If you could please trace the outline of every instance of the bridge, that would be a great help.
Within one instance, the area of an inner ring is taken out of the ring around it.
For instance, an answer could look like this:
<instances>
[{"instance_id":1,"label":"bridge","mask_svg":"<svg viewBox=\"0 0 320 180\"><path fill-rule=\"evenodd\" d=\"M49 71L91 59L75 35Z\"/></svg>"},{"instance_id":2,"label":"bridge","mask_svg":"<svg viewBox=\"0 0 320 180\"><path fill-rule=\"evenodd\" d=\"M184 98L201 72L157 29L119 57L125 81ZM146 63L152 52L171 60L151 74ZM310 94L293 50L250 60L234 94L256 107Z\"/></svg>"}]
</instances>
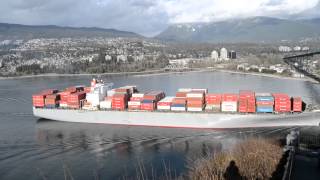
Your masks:
<instances>
[{"instance_id":1,"label":"bridge","mask_svg":"<svg viewBox=\"0 0 320 180\"><path fill-rule=\"evenodd\" d=\"M285 56L283 59L284 61L299 72L320 82L320 74L318 74L317 69L318 71L317 64L316 66L313 59L315 55L320 55L320 51L314 51L316 52L311 52L300 54Z\"/></svg>"}]
</instances>

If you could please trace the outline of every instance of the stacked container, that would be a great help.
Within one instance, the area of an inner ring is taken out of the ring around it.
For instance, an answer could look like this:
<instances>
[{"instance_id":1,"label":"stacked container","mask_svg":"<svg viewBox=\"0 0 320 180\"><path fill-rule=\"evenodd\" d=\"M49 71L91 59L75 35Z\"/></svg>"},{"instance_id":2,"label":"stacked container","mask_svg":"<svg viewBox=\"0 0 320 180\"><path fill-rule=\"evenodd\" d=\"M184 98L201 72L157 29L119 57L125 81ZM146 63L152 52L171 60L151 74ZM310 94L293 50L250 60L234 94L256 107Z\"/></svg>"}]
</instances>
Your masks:
<instances>
[{"instance_id":1,"label":"stacked container","mask_svg":"<svg viewBox=\"0 0 320 180\"><path fill-rule=\"evenodd\" d=\"M275 101L275 107L274 111L278 113L282 113L291 112L291 101L290 97L286 94L282 93L275 93L273 94Z\"/></svg>"},{"instance_id":2,"label":"stacked container","mask_svg":"<svg viewBox=\"0 0 320 180\"><path fill-rule=\"evenodd\" d=\"M86 97L86 93L82 91L83 92L78 92L70 94L68 97L68 99L67 104L69 108L75 109L79 109L81 107L81 103L80 101L85 99Z\"/></svg>"},{"instance_id":3,"label":"stacked container","mask_svg":"<svg viewBox=\"0 0 320 180\"><path fill-rule=\"evenodd\" d=\"M45 99L45 106L48 108L55 108L59 107L60 95L61 94L49 94L51 95L47 95Z\"/></svg>"},{"instance_id":4,"label":"stacked container","mask_svg":"<svg viewBox=\"0 0 320 180\"><path fill-rule=\"evenodd\" d=\"M255 93L252 91L240 91L239 94L239 112L242 113L254 113L256 110Z\"/></svg>"},{"instance_id":5,"label":"stacked container","mask_svg":"<svg viewBox=\"0 0 320 180\"><path fill-rule=\"evenodd\" d=\"M143 101L144 95L144 93L133 93L131 99L130 97L130 101L128 103L128 109L131 110L140 110L141 108L141 101Z\"/></svg>"},{"instance_id":6,"label":"stacked container","mask_svg":"<svg viewBox=\"0 0 320 180\"><path fill-rule=\"evenodd\" d=\"M192 91L192 89L190 88L182 88L178 89L178 91L176 93L176 97L181 97L186 98L187 94L188 93Z\"/></svg>"},{"instance_id":7,"label":"stacked container","mask_svg":"<svg viewBox=\"0 0 320 180\"><path fill-rule=\"evenodd\" d=\"M40 93L36 94L35 93L32 97L33 105L34 107L38 107L42 108L45 107L45 99L47 95L49 95L53 94L58 93L58 90L54 89L50 89L42 91Z\"/></svg>"},{"instance_id":8,"label":"stacked container","mask_svg":"<svg viewBox=\"0 0 320 180\"><path fill-rule=\"evenodd\" d=\"M122 110L122 111L126 109L128 104L128 100L130 97L130 92L129 88L117 88L116 90L115 88L115 93L112 97L112 101L111 105L113 110Z\"/></svg>"},{"instance_id":9,"label":"stacked container","mask_svg":"<svg viewBox=\"0 0 320 180\"><path fill-rule=\"evenodd\" d=\"M274 97L269 93L256 93L256 112L261 113L272 113L274 110Z\"/></svg>"},{"instance_id":10,"label":"stacked container","mask_svg":"<svg viewBox=\"0 0 320 180\"><path fill-rule=\"evenodd\" d=\"M186 105L187 101L186 97L175 97L172 101L171 107L171 111L186 111Z\"/></svg>"},{"instance_id":11,"label":"stacked container","mask_svg":"<svg viewBox=\"0 0 320 180\"><path fill-rule=\"evenodd\" d=\"M171 109L171 105L174 98L174 97L171 96L169 97L170 96L166 97L158 102L157 104L157 108L158 110L162 110L169 111Z\"/></svg>"},{"instance_id":12,"label":"stacked container","mask_svg":"<svg viewBox=\"0 0 320 180\"><path fill-rule=\"evenodd\" d=\"M293 97L292 100L292 111L295 112L302 112L302 98L300 97Z\"/></svg>"},{"instance_id":13,"label":"stacked container","mask_svg":"<svg viewBox=\"0 0 320 180\"><path fill-rule=\"evenodd\" d=\"M237 94L227 93L222 95L221 111L224 112L237 112L238 106L237 107L238 103L238 96Z\"/></svg>"},{"instance_id":14,"label":"stacked container","mask_svg":"<svg viewBox=\"0 0 320 180\"><path fill-rule=\"evenodd\" d=\"M205 95L204 91L194 91L194 90L186 94L187 98L187 111L196 112L198 112L203 111L205 100L205 98L204 100Z\"/></svg>"},{"instance_id":15,"label":"stacked container","mask_svg":"<svg viewBox=\"0 0 320 180\"><path fill-rule=\"evenodd\" d=\"M117 93L113 95L112 99L112 103L111 103L113 111L114 110L122 110L122 111L126 109L127 107L128 98L128 94L123 94Z\"/></svg>"},{"instance_id":16,"label":"stacked container","mask_svg":"<svg viewBox=\"0 0 320 180\"><path fill-rule=\"evenodd\" d=\"M45 100L46 94L42 93L38 93L40 94L34 94L32 97L33 105L34 107L43 108L45 105Z\"/></svg>"},{"instance_id":17,"label":"stacked container","mask_svg":"<svg viewBox=\"0 0 320 180\"><path fill-rule=\"evenodd\" d=\"M141 110L152 111L156 110L156 106L158 101L159 101L165 97L165 95L163 91L152 91L150 92L145 94L143 99L141 103Z\"/></svg>"},{"instance_id":18,"label":"stacked container","mask_svg":"<svg viewBox=\"0 0 320 180\"><path fill-rule=\"evenodd\" d=\"M222 98L221 94L217 94L209 93L210 94L206 94L205 101L206 99L206 105L205 110L209 112L220 112L221 108L221 102Z\"/></svg>"},{"instance_id":19,"label":"stacked container","mask_svg":"<svg viewBox=\"0 0 320 180\"><path fill-rule=\"evenodd\" d=\"M68 103L68 98L71 93L72 92L67 91L64 91L59 93L60 95L60 107L65 108L69 107L68 106L67 101Z\"/></svg>"}]
</instances>

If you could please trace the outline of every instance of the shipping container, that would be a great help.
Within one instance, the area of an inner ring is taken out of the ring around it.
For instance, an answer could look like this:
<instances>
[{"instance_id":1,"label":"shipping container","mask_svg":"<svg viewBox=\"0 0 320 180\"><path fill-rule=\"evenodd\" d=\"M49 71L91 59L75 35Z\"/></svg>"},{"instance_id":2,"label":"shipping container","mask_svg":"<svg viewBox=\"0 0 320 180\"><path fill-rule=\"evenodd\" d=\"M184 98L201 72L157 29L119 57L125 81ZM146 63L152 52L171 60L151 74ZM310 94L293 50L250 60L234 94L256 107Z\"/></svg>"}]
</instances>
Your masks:
<instances>
[{"instance_id":1,"label":"shipping container","mask_svg":"<svg viewBox=\"0 0 320 180\"><path fill-rule=\"evenodd\" d=\"M45 106L45 99L46 95L44 94L35 94L32 96L33 106L36 107L41 107L41 108Z\"/></svg>"},{"instance_id":2,"label":"shipping container","mask_svg":"<svg viewBox=\"0 0 320 180\"><path fill-rule=\"evenodd\" d=\"M194 112L202 112L203 111L203 107L189 107L188 105L187 110L187 111Z\"/></svg>"},{"instance_id":3,"label":"shipping container","mask_svg":"<svg viewBox=\"0 0 320 180\"><path fill-rule=\"evenodd\" d=\"M40 94L48 95L58 93L58 90L56 89L46 89L48 90L44 90L39 93Z\"/></svg>"},{"instance_id":4,"label":"shipping container","mask_svg":"<svg viewBox=\"0 0 320 180\"><path fill-rule=\"evenodd\" d=\"M189 98L204 98L204 93L200 93L190 92L186 94L186 97Z\"/></svg>"},{"instance_id":5,"label":"shipping container","mask_svg":"<svg viewBox=\"0 0 320 180\"><path fill-rule=\"evenodd\" d=\"M222 95L222 101L233 102L233 101L237 102L238 100L238 96L239 95L230 93L226 93Z\"/></svg>"},{"instance_id":6,"label":"shipping container","mask_svg":"<svg viewBox=\"0 0 320 180\"><path fill-rule=\"evenodd\" d=\"M173 101L173 99L176 97L169 96L167 97L166 97L161 100L157 103L157 105L164 106L170 106Z\"/></svg>"},{"instance_id":7,"label":"shipping container","mask_svg":"<svg viewBox=\"0 0 320 180\"><path fill-rule=\"evenodd\" d=\"M133 93L132 95L132 99L134 97L139 98L143 98L144 97L144 93Z\"/></svg>"},{"instance_id":8,"label":"shipping container","mask_svg":"<svg viewBox=\"0 0 320 180\"><path fill-rule=\"evenodd\" d=\"M205 109L207 112L220 112L221 110L221 105L219 104L206 104Z\"/></svg>"},{"instance_id":9,"label":"shipping container","mask_svg":"<svg viewBox=\"0 0 320 180\"><path fill-rule=\"evenodd\" d=\"M157 109L160 110L164 110L169 111L171 109L171 105L157 105Z\"/></svg>"},{"instance_id":10,"label":"shipping container","mask_svg":"<svg viewBox=\"0 0 320 180\"><path fill-rule=\"evenodd\" d=\"M146 102L142 102L141 105L141 110L149 111L153 111L156 110L156 103L154 102L148 103Z\"/></svg>"},{"instance_id":11,"label":"shipping container","mask_svg":"<svg viewBox=\"0 0 320 180\"><path fill-rule=\"evenodd\" d=\"M221 111L224 112L237 112L238 107L237 105L237 101L223 101L221 104Z\"/></svg>"},{"instance_id":12,"label":"shipping container","mask_svg":"<svg viewBox=\"0 0 320 180\"><path fill-rule=\"evenodd\" d=\"M149 92L145 94L144 95L144 99L152 100L157 102L164 98L165 97L165 93L162 91L152 91L150 92Z\"/></svg>"},{"instance_id":13,"label":"shipping container","mask_svg":"<svg viewBox=\"0 0 320 180\"><path fill-rule=\"evenodd\" d=\"M303 106L302 98L300 97L293 97L292 100L292 111L295 112L302 112L302 104Z\"/></svg>"},{"instance_id":14,"label":"shipping container","mask_svg":"<svg viewBox=\"0 0 320 180\"><path fill-rule=\"evenodd\" d=\"M112 107L112 101L101 101L100 104L99 103L101 109L111 109Z\"/></svg>"},{"instance_id":15,"label":"shipping container","mask_svg":"<svg viewBox=\"0 0 320 180\"><path fill-rule=\"evenodd\" d=\"M186 106L180 105L172 105L171 107L171 111L186 111Z\"/></svg>"},{"instance_id":16,"label":"shipping container","mask_svg":"<svg viewBox=\"0 0 320 180\"><path fill-rule=\"evenodd\" d=\"M273 110L273 106L257 106L256 111L259 113L271 113L275 110Z\"/></svg>"}]
</instances>

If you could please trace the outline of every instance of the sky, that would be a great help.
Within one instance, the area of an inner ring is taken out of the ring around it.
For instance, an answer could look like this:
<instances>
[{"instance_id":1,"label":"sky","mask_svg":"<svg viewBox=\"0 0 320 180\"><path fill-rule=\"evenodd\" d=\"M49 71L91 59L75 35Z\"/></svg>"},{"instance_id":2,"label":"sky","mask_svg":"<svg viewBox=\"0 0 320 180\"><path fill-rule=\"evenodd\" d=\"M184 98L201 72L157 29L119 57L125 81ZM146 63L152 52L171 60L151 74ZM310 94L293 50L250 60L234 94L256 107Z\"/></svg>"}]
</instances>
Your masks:
<instances>
[{"instance_id":1,"label":"sky","mask_svg":"<svg viewBox=\"0 0 320 180\"><path fill-rule=\"evenodd\" d=\"M299 17L301 14L310 17L318 17L320 9L320 0L0 0L0 22L33 25L53 25L83 27L92 27L111 28L134 32L147 36L153 36L161 32L171 24L176 23L209 22L226 20L236 18L243 18L257 16L265 16L281 18Z\"/></svg>"}]
</instances>

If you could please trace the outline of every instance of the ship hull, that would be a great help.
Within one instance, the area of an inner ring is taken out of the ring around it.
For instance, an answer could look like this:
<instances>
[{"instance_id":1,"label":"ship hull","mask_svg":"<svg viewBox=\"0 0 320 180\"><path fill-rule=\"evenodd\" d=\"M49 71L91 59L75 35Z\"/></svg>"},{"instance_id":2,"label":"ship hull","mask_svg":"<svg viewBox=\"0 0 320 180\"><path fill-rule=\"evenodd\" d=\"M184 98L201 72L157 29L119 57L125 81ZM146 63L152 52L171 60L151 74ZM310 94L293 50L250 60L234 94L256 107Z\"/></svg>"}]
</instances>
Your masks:
<instances>
[{"instance_id":1,"label":"ship hull","mask_svg":"<svg viewBox=\"0 0 320 180\"><path fill-rule=\"evenodd\" d=\"M179 113L171 112L149 112L109 111L91 111L81 110L59 109L51 109L33 108L33 113L36 117L59 121L83 123L96 123L117 125L140 126L166 127L179 128L193 128L208 129L231 128L269 127L286 126L318 126L320 122L320 113L304 113L291 115L283 114L234 114L212 113L195 113L183 112Z\"/></svg>"}]
</instances>

